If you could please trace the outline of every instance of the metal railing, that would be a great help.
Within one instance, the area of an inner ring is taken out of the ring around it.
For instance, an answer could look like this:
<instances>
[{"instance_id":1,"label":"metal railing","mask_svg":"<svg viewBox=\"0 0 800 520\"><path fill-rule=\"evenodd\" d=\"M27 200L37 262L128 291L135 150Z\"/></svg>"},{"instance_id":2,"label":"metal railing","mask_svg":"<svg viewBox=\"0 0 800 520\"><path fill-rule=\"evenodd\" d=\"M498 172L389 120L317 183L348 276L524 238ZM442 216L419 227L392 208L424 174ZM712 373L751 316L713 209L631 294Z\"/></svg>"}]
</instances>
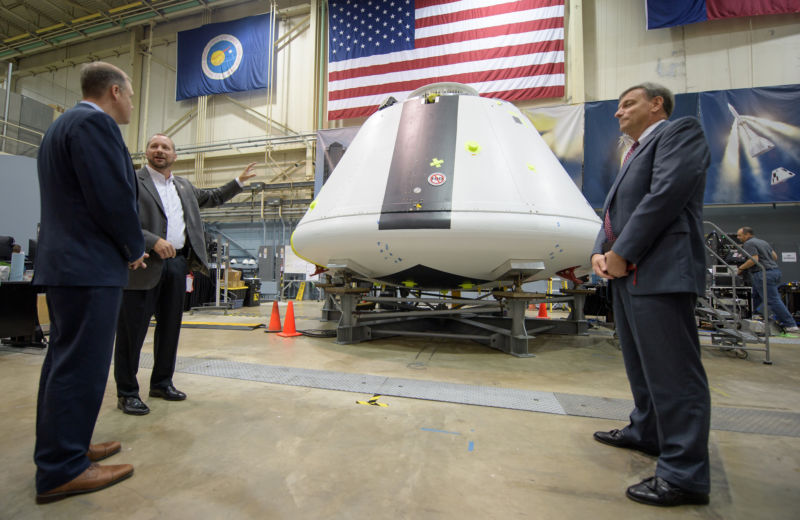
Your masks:
<instances>
[{"instance_id":1,"label":"metal railing","mask_svg":"<svg viewBox=\"0 0 800 520\"><path fill-rule=\"evenodd\" d=\"M0 134L0 141L1 139L0 148L4 153L6 150L7 142L12 141L30 147L35 150L40 146L40 142L44 135L44 132L27 126L21 125L13 121L0 118L0 124L2 124L2 134ZM18 129L18 135L23 132L38 135L38 142L32 142L9 136L8 131L9 126Z\"/></svg>"},{"instance_id":2,"label":"metal railing","mask_svg":"<svg viewBox=\"0 0 800 520\"><path fill-rule=\"evenodd\" d=\"M767 296L766 268L751 255L740 246L736 241L731 238L720 228L715 224L709 221L703 221L703 224L712 227L718 234L720 240L724 240L733 247L746 258L754 262L754 266L762 270L762 299L764 323L764 337L765 349L749 349L752 350L765 350L765 364L772 364L770 357L770 347L769 340L770 336L769 315ZM706 244L706 249L710 252L724 265L725 265L731 274L733 282L731 283L735 286L736 270L729 264L715 251ZM753 312L757 311L754 307ZM734 299L736 298L734 291Z\"/></svg>"}]
</instances>

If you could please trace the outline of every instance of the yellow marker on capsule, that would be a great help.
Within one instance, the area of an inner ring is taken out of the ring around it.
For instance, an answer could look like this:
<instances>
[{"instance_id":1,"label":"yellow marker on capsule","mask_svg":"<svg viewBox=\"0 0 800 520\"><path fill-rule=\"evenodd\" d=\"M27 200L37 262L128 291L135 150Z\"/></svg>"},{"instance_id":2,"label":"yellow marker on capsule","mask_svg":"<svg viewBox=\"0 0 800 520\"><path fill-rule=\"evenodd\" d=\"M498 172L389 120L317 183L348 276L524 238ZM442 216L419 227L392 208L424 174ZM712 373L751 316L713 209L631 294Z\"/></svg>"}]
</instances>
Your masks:
<instances>
[{"instance_id":1,"label":"yellow marker on capsule","mask_svg":"<svg viewBox=\"0 0 800 520\"><path fill-rule=\"evenodd\" d=\"M465 145L466 150L473 154L473 155L479 153L479 152L481 148L479 144L477 142L473 141L468 141Z\"/></svg>"}]
</instances>

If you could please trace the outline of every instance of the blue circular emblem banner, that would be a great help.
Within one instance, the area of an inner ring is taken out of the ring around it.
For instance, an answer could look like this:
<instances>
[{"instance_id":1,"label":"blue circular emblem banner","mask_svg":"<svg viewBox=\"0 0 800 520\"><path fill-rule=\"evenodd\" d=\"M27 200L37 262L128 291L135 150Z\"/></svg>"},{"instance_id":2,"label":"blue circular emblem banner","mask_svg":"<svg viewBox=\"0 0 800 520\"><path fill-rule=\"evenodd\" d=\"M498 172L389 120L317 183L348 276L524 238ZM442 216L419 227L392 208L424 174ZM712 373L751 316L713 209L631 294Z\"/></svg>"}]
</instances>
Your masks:
<instances>
[{"instance_id":1,"label":"blue circular emblem banner","mask_svg":"<svg viewBox=\"0 0 800 520\"><path fill-rule=\"evenodd\" d=\"M229 77L235 73L242 61L243 55L243 50L241 42L234 36L227 34L223 34L211 39L206 45L202 54L202 68L203 72L209 79L218 80L224 79Z\"/></svg>"}]
</instances>

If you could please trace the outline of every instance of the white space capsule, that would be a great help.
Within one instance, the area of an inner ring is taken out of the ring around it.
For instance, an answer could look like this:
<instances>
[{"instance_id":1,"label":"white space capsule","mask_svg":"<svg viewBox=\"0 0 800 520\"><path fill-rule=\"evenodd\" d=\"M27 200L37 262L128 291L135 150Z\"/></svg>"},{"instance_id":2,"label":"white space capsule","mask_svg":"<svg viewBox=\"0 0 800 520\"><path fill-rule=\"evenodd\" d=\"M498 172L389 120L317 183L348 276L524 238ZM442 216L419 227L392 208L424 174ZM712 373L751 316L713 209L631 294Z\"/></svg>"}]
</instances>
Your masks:
<instances>
[{"instance_id":1,"label":"white space capsule","mask_svg":"<svg viewBox=\"0 0 800 520\"><path fill-rule=\"evenodd\" d=\"M363 277L411 287L446 288L484 286L523 275L528 279L546 279L573 267L580 273L589 273L589 255L602 222L527 118L512 103L481 97L470 87L453 83L429 85L412 93L406 101L388 106L367 119L292 235L292 247L299 257L333 270L346 270Z\"/></svg>"}]
</instances>

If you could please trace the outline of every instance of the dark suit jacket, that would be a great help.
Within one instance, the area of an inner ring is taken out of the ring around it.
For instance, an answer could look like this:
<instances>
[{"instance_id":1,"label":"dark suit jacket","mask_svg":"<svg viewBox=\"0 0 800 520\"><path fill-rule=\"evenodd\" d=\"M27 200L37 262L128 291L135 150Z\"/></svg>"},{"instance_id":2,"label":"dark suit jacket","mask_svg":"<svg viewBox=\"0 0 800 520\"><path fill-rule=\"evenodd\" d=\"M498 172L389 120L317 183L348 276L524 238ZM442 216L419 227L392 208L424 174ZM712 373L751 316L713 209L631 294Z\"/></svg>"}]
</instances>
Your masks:
<instances>
[{"instance_id":1,"label":"dark suit jacket","mask_svg":"<svg viewBox=\"0 0 800 520\"><path fill-rule=\"evenodd\" d=\"M611 249L637 267L636 274L625 277L624 281L632 294L653 294L691 292L703 295L705 286L705 254L703 234L702 213L706 173L710 158L707 144L699 121L691 116L661 124L645 138L620 171L606 198L602 215L608 210L613 231L618 238ZM600 253L606 238L602 227L594 244L593 254Z\"/></svg>"},{"instance_id":2,"label":"dark suit jacket","mask_svg":"<svg viewBox=\"0 0 800 520\"><path fill-rule=\"evenodd\" d=\"M47 131L40 146L37 165L41 200L41 228L35 265L34 284L49 286L108 286L123 287L127 283L128 263L140 257L145 249L136 207L136 181L132 163L117 123L108 115L84 103L79 103L58 118Z\"/></svg>"},{"instance_id":3,"label":"dark suit jacket","mask_svg":"<svg viewBox=\"0 0 800 520\"><path fill-rule=\"evenodd\" d=\"M139 189L138 205L142 231L149 257L146 261L147 269L130 272L130 279L126 290L147 290L156 286L160 278L163 265L163 261L152 249L160 237L166 239L167 229L167 220L160 196L147 168L144 167L136 172ZM235 179L218 188L208 189L199 189L193 186L189 180L175 175L174 180L183 209L187 240L191 247L190 269L208 273L208 268L203 226L199 209L218 206L242 191Z\"/></svg>"}]
</instances>

